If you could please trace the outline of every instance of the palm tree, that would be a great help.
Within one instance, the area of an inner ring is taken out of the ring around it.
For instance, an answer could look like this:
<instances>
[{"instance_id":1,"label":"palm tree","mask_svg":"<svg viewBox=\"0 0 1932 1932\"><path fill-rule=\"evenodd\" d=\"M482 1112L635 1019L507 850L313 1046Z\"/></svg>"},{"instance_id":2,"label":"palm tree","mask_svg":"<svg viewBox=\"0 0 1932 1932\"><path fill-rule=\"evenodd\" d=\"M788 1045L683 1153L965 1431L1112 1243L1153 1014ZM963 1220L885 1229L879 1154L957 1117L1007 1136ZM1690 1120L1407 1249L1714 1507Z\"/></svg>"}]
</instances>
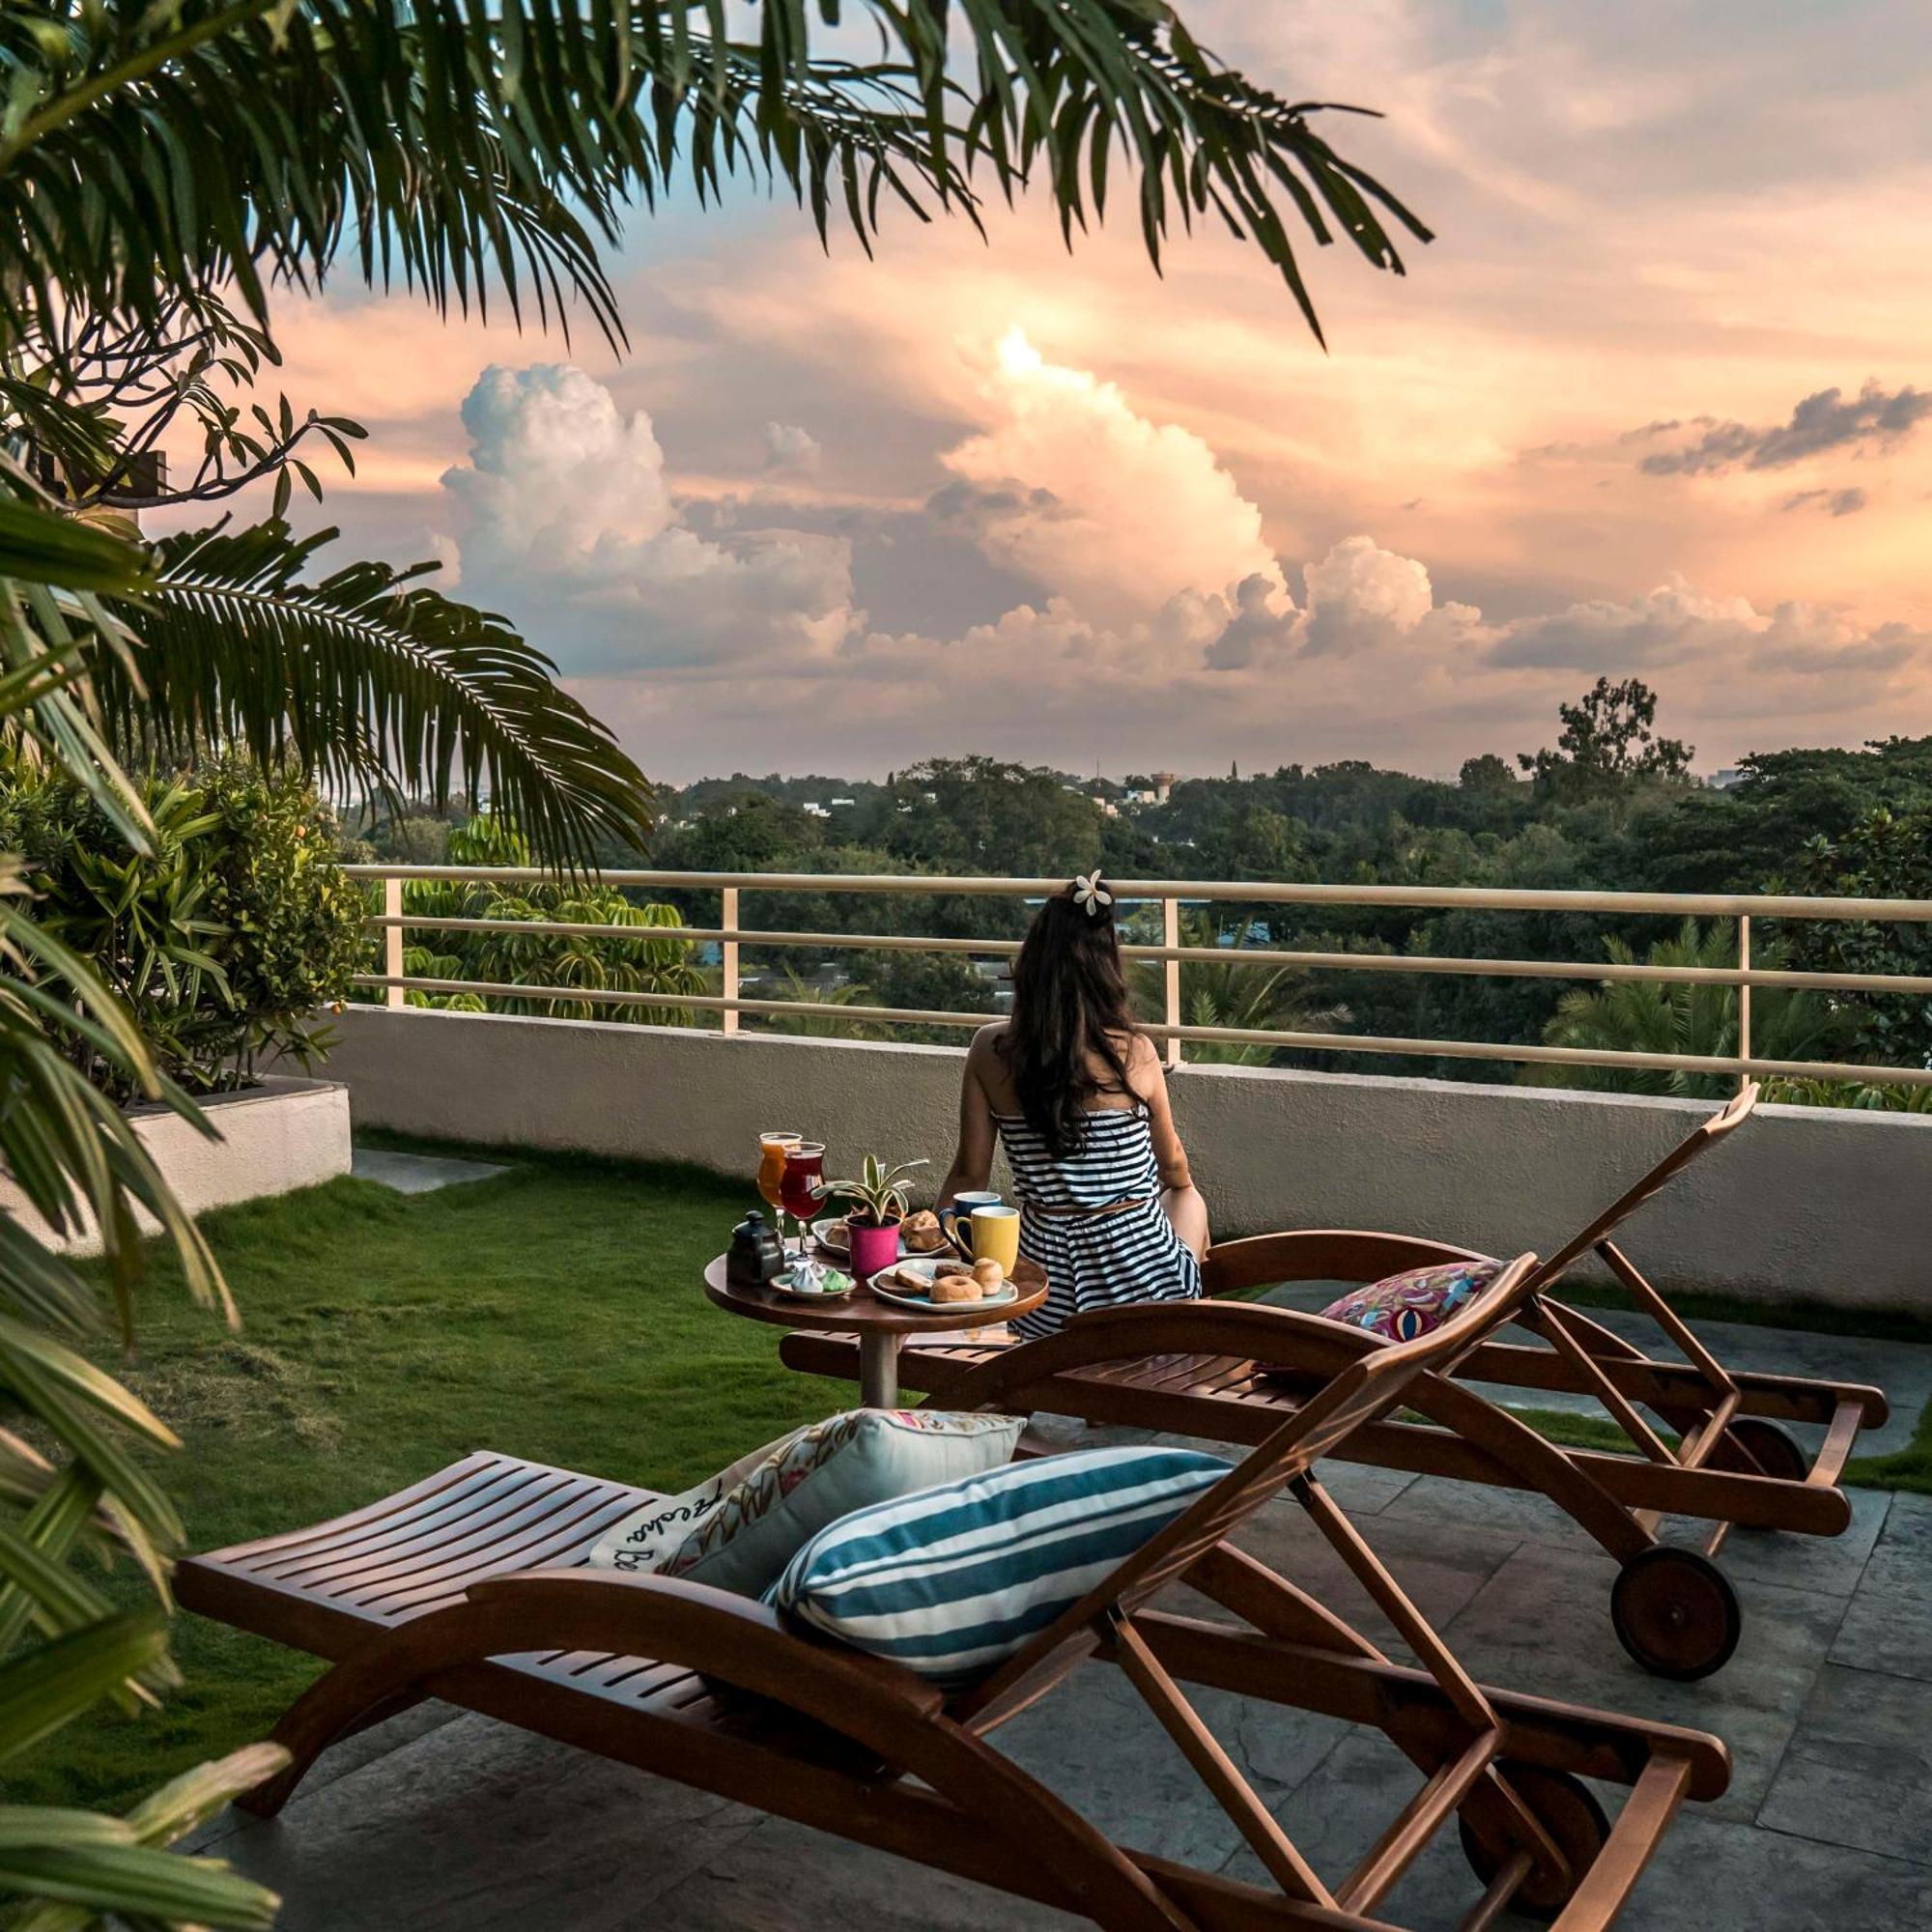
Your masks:
<instances>
[{"instance_id":1,"label":"palm tree","mask_svg":"<svg viewBox=\"0 0 1932 1932\"><path fill-rule=\"evenodd\" d=\"M1226 962L1182 962L1182 1011L1185 1025L1244 1030L1333 1032L1346 1031L1352 1018L1346 1005L1316 1006L1308 974L1293 967L1266 968L1239 962L1239 942L1227 945ZM1190 1065L1267 1065L1278 1049L1258 1043L1189 1041L1184 1052ZM1223 944L1221 931L1203 915L1183 913L1179 921L1179 944L1198 947Z\"/></svg>"},{"instance_id":2,"label":"palm tree","mask_svg":"<svg viewBox=\"0 0 1932 1932\"><path fill-rule=\"evenodd\" d=\"M731 176L782 185L824 234L839 218L871 247L884 200L979 220L979 189L1043 185L1070 242L1126 169L1149 253L1199 215L1217 214L1264 253L1315 327L1290 228L1341 234L1375 267L1402 269L1384 215L1426 240L1419 222L1315 131L1314 115L1221 67L1159 0L861 0L882 51L859 62L812 44L831 10L761 6L753 43L728 38L723 0L423 8L401 0L18 0L0 26L0 748L58 764L87 786L128 847L152 849L152 821L121 761L222 743L331 779L444 798L485 789L552 861L584 860L601 837L635 843L650 823L642 775L509 626L378 563L316 564L327 535L297 540L279 516L318 442L349 464L357 427L336 417L242 409L272 349L270 293L344 272L456 308L623 332L600 258L628 204L651 208L686 174L708 202ZM166 1425L81 1352L130 1328L131 1294L145 1268L137 1204L158 1223L198 1300L234 1319L220 1272L121 1112L60 1049L78 1033L116 1084L198 1119L88 964L33 923L14 861L0 858L0 1159L56 1231L90 1219L101 1230L106 1293L15 1220L0 1217L0 1391L33 1429L0 1432L0 1769L109 1697L138 1708L168 1685L166 1563L184 1529L143 1451L176 1446ZM141 1925L267 1926L276 1903L263 1889L164 1849L213 1806L272 1770L278 1754L257 1747L181 1778L121 1819L11 1807L0 1882L27 1901L13 1922L45 1932L110 1913ZM271 518L146 544L127 514L159 499L158 435L186 411L213 452L184 494L198 502L272 476ZM114 1612L79 1561L111 1545L128 1553L152 1586L148 1609Z\"/></svg>"},{"instance_id":3,"label":"palm tree","mask_svg":"<svg viewBox=\"0 0 1932 1932\"><path fill-rule=\"evenodd\" d=\"M1615 980L1595 989L1576 988L1564 994L1545 1030L1545 1043L1571 1048L1715 1057L1735 1056L1739 1036L1737 989L1730 985ZM1829 1058L1854 1029L1856 1016L1807 990L1754 988L1751 1018L1753 1056L1785 1061ZM1527 1084L1717 1099L1727 1094L1736 1083L1730 1075L1617 1066L1534 1065L1520 1075ZM1727 968L1736 964L1733 938L1722 924L1705 928L1688 919L1676 936L1653 943L1642 963L1679 969ZM1612 936L1603 942L1607 961L1620 965L1637 964L1634 948ZM1778 963L1776 953L1764 950L1757 963L1769 968Z\"/></svg>"}]
</instances>

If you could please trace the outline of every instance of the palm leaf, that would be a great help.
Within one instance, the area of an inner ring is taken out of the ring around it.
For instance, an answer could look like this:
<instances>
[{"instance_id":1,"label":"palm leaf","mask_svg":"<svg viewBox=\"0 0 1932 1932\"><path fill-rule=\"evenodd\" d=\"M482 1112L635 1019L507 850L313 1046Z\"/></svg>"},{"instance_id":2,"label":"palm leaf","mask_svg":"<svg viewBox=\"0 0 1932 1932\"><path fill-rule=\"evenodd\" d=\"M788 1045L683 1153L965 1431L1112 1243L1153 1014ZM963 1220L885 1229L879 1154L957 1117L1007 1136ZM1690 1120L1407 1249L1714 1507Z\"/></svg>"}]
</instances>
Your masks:
<instances>
[{"instance_id":1,"label":"palm leaf","mask_svg":"<svg viewBox=\"0 0 1932 1932\"><path fill-rule=\"evenodd\" d=\"M552 663L495 617L442 597L415 582L431 565L401 572L380 562L355 562L321 577L308 574L316 554L335 538L332 529L298 540L280 521L234 530L221 526L166 539L158 548L153 591L115 606L141 639L131 674L111 664L96 673L99 701L113 734L177 754L212 740L239 741L263 757L292 757L337 788L405 787L445 802L453 790L486 791L549 855L564 861L585 858L599 836L639 843L650 827L648 781L602 725L551 681Z\"/></svg>"}]
</instances>

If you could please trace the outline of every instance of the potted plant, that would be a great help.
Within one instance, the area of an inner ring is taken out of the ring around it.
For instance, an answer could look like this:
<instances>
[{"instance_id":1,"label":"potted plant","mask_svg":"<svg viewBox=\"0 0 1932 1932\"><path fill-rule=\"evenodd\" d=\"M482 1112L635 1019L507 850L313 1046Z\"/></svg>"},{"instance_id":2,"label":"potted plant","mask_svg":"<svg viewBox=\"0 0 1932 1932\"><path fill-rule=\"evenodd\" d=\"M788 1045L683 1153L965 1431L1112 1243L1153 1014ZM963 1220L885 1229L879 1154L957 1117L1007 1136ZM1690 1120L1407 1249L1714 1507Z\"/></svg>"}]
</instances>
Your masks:
<instances>
[{"instance_id":1,"label":"potted plant","mask_svg":"<svg viewBox=\"0 0 1932 1932\"><path fill-rule=\"evenodd\" d=\"M823 1183L815 1192L819 1199L835 1199L851 1204L846 1216L849 1231L851 1266L854 1276L865 1280L897 1260L900 1226L909 1208L906 1179L914 1169L929 1164L923 1158L887 1169L874 1154L866 1156L860 1179Z\"/></svg>"}]
</instances>

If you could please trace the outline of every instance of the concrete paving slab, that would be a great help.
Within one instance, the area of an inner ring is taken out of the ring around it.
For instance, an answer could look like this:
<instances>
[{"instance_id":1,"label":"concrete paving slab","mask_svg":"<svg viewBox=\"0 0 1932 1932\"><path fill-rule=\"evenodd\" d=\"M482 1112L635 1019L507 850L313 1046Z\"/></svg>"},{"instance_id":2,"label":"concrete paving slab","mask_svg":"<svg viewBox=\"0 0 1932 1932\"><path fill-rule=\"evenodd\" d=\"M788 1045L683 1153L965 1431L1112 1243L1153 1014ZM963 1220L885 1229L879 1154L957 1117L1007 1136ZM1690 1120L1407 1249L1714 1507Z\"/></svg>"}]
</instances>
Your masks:
<instances>
[{"instance_id":1,"label":"concrete paving slab","mask_svg":"<svg viewBox=\"0 0 1932 1932\"><path fill-rule=\"evenodd\" d=\"M861 1927L875 1932L1077 1932L1086 1920L884 1854L857 1847L787 1821L767 1818L646 1907L615 1922L639 1932L818 1932L818 1928ZM544 1923L560 1928L575 1922L554 1918Z\"/></svg>"},{"instance_id":2,"label":"concrete paving slab","mask_svg":"<svg viewBox=\"0 0 1932 1932\"><path fill-rule=\"evenodd\" d=\"M1926 1827L1932 1816L1932 1690L1919 1680L1828 1664L1820 1673L1757 1822L1795 1835L1932 1865L1932 1838Z\"/></svg>"},{"instance_id":3,"label":"concrete paving slab","mask_svg":"<svg viewBox=\"0 0 1932 1932\"><path fill-rule=\"evenodd\" d=\"M1845 1492L1852 1505L1853 1523L1837 1537L1816 1537L1770 1530L1735 1529L1726 1540L1717 1560L1735 1585L1759 1581L1782 1587L1807 1589L1849 1599L1855 1592L1877 1545L1894 1499L1890 1492L1854 1490ZM1708 1536L1711 1524L1672 1518L1662 1528L1665 1540L1700 1545Z\"/></svg>"},{"instance_id":4,"label":"concrete paving slab","mask_svg":"<svg viewBox=\"0 0 1932 1932\"><path fill-rule=\"evenodd\" d=\"M1703 1807L1680 1815L1618 1921L1618 1932L1877 1932L1877 1928L1920 1927L1932 1922L1932 1887L1926 1867L1738 1824L1714 1821Z\"/></svg>"},{"instance_id":5,"label":"concrete paving slab","mask_svg":"<svg viewBox=\"0 0 1932 1932\"><path fill-rule=\"evenodd\" d=\"M405 1194L422 1194L448 1186L484 1180L512 1171L510 1165L355 1147L353 1151L352 1178L368 1180Z\"/></svg>"},{"instance_id":6,"label":"concrete paving slab","mask_svg":"<svg viewBox=\"0 0 1932 1932\"><path fill-rule=\"evenodd\" d=\"M639 1923L653 1901L755 1829L761 1814L469 1713L367 1764L299 1792L277 1821L230 1813L217 1841L220 1857L284 1896L279 1932L375 1932L375 1927L474 1932L530 1932L530 1927L569 1927L571 1932L612 1932Z\"/></svg>"},{"instance_id":7,"label":"concrete paving slab","mask_svg":"<svg viewBox=\"0 0 1932 1932\"><path fill-rule=\"evenodd\" d=\"M1830 1653L1833 1663L1932 1682L1932 1498L1902 1493L1894 1495L1881 1535L1857 1587Z\"/></svg>"},{"instance_id":8,"label":"concrete paving slab","mask_svg":"<svg viewBox=\"0 0 1932 1932\"><path fill-rule=\"evenodd\" d=\"M1738 1585L1745 1626L1737 1653L1723 1670L1696 1684L1679 1684L1649 1676L1625 1655L1612 1633L1608 1596L1616 1566L1607 1557L1527 1546L1509 1560L1447 1629L1456 1655L1479 1681L1695 1727L1720 1736L1733 1752L1734 1770L1730 1791L1698 1813L1750 1821L1765 1797L1845 1607L1834 1597L1747 1580Z\"/></svg>"}]
</instances>

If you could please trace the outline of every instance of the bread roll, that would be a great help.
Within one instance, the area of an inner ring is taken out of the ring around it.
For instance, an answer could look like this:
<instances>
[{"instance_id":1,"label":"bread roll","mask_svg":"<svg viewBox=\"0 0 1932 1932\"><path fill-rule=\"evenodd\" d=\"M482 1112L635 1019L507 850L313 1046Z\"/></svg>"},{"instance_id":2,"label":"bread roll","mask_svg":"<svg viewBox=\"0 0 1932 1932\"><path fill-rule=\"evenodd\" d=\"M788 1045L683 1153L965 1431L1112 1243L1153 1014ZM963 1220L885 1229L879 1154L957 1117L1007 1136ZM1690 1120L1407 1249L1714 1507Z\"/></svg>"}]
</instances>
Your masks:
<instances>
[{"instance_id":1,"label":"bread roll","mask_svg":"<svg viewBox=\"0 0 1932 1932\"><path fill-rule=\"evenodd\" d=\"M976 1263L972 1270L972 1277L981 1295L990 1295L999 1293L1006 1280L1005 1272L1000 1263L990 1258L984 1258Z\"/></svg>"},{"instance_id":2,"label":"bread roll","mask_svg":"<svg viewBox=\"0 0 1932 1932\"><path fill-rule=\"evenodd\" d=\"M907 1216L902 1224L901 1235L906 1246L916 1252L928 1253L944 1245L945 1239L937 1215L929 1210L921 1210Z\"/></svg>"}]
</instances>

